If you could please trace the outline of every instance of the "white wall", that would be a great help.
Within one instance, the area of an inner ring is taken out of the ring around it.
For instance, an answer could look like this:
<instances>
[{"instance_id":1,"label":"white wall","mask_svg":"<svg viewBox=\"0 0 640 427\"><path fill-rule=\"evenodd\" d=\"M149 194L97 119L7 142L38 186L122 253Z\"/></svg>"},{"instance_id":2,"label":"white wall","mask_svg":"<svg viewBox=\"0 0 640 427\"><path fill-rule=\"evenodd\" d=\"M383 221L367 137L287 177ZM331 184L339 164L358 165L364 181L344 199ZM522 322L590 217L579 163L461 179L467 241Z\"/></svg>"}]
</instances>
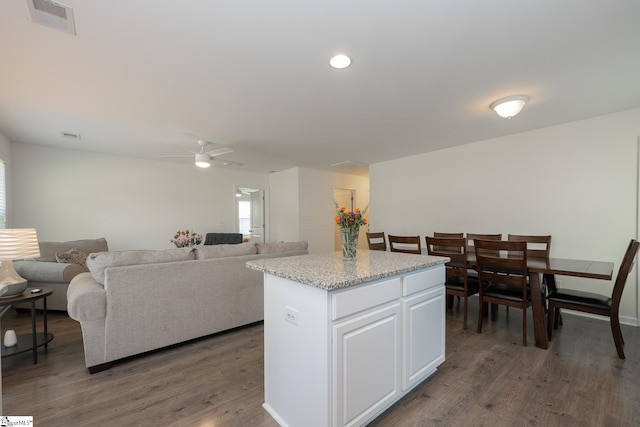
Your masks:
<instances>
[{"instance_id":1,"label":"white wall","mask_svg":"<svg viewBox=\"0 0 640 427\"><path fill-rule=\"evenodd\" d=\"M338 188L351 189L356 190L357 205L363 209L369 202L369 185L368 178L364 177L305 168L293 168L286 171L272 174L270 178L270 186L272 199L272 240L305 240L309 242L309 253L334 251L334 224L335 208L333 202L333 189ZM361 230L359 246L366 247L366 239L364 235L366 227ZM280 220L273 220L277 216ZM293 233L297 227L297 234ZM273 213L277 208L277 214Z\"/></svg>"},{"instance_id":2,"label":"white wall","mask_svg":"<svg viewBox=\"0 0 640 427\"><path fill-rule=\"evenodd\" d=\"M300 168L300 211L301 239L310 241L310 252L316 253L321 252L334 251L335 221L334 223L335 212L334 199L333 195L336 188L356 190L356 206L364 209L369 203L369 181L367 177L328 172L305 168ZM367 247L365 233L368 227L362 227L359 238L359 248Z\"/></svg>"},{"instance_id":3,"label":"white wall","mask_svg":"<svg viewBox=\"0 0 640 427\"><path fill-rule=\"evenodd\" d=\"M11 143L9 139L0 131L0 157L5 163L5 192L7 204L6 221L6 228L12 227L11 199L12 195L11 188Z\"/></svg>"},{"instance_id":4,"label":"white wall","mask_svg":"<svg viewBox=\"0 0 640 427\"><path fill-rule=\"evenodd\" d=\"M0 132L0 158L6 162L6 176L5 181L7 202L10 198L10 170L11 150L11 146L10 142L2 132ZM1 365L0 368L0 415L4 414L3 408L2 393L2 380ZM7 226L10 227L11 225L9 212L7 212ZM7 204L7 208L9 208L9 204Z\"/></svg>"},{"instance_id":5,"label":"white wall","mask_svg":"<svg viewBox=\"0 0 640 427\"><path fill-rule=\"evenodd\" d=\"M298 214L299 198L298 168L292 168L281 172L273 173L269 176L270 194L270 201L269 208L271 216L271 240L275 242L286 241L296 241L300 240L299 218Z\"/></svg>"},{"instance_id":6,"label":"white wall","mask_svg":"<svg viewBox=\"0 0 640 427\"><path fill-rule=\"evenodd\" d=\"M375 214L371 227L393 234L432 235L433 231L450 232L537 234L549 234L553 236L551 255L555 257L614 261L616 273L629 240L637 237L637 145L640 132L640 109L628 111L429 153L376 164L370 166L371 205ZM636 274L632 272L624 293L621 311L621 322L638 324L638 297ZM607 282L587 280L587 289L609 294L612 285ZM571 287L584 286L585 280L558 276L564 286Z\"/></svg>"},{"instance_id":7,"label":"white wall","mask_svg":"<svg viewBox=\"0 0 640 427\"><path fill-rule=\"evenodd\" d=\"M188 162L180 163L131 158L17 143L12 143L11 150L13 199L11 203L14 227L36 227L40 241L61 241L88 238L106 237L111 250L143 249L159 249L172 247L170 240L176 230L188 228L201 233L234 231L234 185L268 187L268 175L227 170L217 168L199 169Z\"/></svg>"}]
</instances>

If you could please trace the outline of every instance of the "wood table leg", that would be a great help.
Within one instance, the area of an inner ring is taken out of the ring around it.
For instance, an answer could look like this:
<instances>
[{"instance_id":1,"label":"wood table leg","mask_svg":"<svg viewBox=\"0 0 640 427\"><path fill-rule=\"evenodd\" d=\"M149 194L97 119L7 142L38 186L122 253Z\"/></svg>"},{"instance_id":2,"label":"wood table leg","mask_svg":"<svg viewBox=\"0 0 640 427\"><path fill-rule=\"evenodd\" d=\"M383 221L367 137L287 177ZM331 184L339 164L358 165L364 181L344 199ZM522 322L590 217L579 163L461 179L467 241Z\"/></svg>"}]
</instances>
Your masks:
<instances>
[{"instance_id":1,"label":"wood table leg","mask_svg":"<svg viewBox=\"0 0 640 427\"><path fill-rule=\"evenodd\" d=\"M544 308L544 303L541 291L539 275L538 273L529 273L529 281L531 293L534 328L536 346L540 348L547 349L548 345L546 330L546 326Z\"/></svg>"},{"instance_id":2,"label":"wood table leg","mask_svg":"<svg viewBox=\"0 0 640 427\"><path fill-rule=\"evenodd\" d=\"M545 282L547 285L547 294L551 292L552 291L556 290L556 286L555 275L551 274L544 274L544 278ZM557 328L558 323L562 325L562 319L560 310L558 310L558 313L555 318L555 326L556 330Z\"/></svg>"},{"instance_id":3,"label":"wood table leg","mask_svg":"<svg viewBox=\"0 0 640 427\"><path fill-rule=\"evenodd\" d=\"M31 310L32 332L32 344L33 360L33 364L37 364L37 338L36 319L35 302L35 298L31 302Z\"/></svg>"}]
</instances>

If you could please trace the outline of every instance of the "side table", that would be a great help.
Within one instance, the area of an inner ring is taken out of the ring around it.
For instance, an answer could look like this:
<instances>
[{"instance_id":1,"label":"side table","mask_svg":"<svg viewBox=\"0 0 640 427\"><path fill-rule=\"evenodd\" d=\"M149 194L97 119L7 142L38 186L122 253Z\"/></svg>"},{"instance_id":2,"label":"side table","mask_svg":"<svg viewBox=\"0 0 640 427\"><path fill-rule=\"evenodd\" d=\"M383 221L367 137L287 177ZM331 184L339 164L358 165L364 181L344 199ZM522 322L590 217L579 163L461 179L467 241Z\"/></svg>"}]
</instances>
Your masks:
<instances>
[{"instance_id":1,"label":"side table","mask_svg":"<svg viewBox=\"0 0 640 427\"><path fill-rule=\"evenodd\" d=\"M31 350L33 353L33 363L37 365L37 347L45 346L45 352L49 342L54 338L53 334L48 333L47 324L47 308L46 299L53 293L53 289L49 288L39 288L41 292L31 293L32 288L27 288L22 294L10 297L0 298L0 307L9 305L20 302L30 302L31 306L32 334L18 335L17 345L10 347L4 347L4 343L0 344L2 347L0 350L3 358L27 352ZM36 313L35 302L41 298L43 301L43 332L38 333L36 327Z\"/></svg>"}]
</instances>

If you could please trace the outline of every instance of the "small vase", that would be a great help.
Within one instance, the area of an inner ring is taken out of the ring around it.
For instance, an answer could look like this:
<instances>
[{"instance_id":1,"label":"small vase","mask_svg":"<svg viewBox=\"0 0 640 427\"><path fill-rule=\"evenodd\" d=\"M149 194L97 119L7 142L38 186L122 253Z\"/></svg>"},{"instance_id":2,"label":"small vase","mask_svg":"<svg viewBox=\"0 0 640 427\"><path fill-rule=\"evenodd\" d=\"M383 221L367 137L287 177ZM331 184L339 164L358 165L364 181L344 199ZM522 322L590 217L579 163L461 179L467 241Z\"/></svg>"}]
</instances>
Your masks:
<instances>
[{"instance_id":1,"label":"small vase","mask_svg":"<svg viewBox=\"0 0 640 427\"><path fill-rule=\"evenodd\" d=\"M340 229L342 253L342 259L347 261L356 260L357 247L359 234L359 227L350 228L348 227L344 227Z\"/></svg>"},{"instance_id":2,"label":"small vase","mask_svg":"<svg viewBox=\"0 0 640 427\"><path fill-rule=\"evenodd\" d=\"M14 330L7 330L4 336L4 338L3 343L5 347L11 347L16 345L17 343L17 336Z\"/></svg>"}]
</instances>

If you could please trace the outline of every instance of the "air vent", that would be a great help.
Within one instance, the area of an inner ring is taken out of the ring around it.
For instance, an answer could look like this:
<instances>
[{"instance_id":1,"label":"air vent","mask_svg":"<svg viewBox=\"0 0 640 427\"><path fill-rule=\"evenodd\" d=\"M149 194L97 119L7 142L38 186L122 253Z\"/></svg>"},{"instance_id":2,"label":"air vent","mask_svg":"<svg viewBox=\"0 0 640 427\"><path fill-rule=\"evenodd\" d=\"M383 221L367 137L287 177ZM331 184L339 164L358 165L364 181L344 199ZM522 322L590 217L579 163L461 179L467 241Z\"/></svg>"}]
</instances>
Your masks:
<instances>
[{"instance_id":1,"label":"air vent","mask_svg":"<svg viewBox=\"0 0 640 427\"><path fill-rule=\"evenodd\" d=\"M81 139L81 136L82 135L69 132L61 132L62 137L66 139L70 139L79 140Z\"/></svg>"},{"instance_id":2,"label":"air vent","mask_svg":"<svg viewBox=\"0 0 640 427\"><path fill-rule=\"evenodd\" d=\"M61 30L70 34L74 35L76 34L73 10L72 8L49 0L26 0L27 5L33 22Z\"/></svg>"},{"instance_id":3,"label":"air vent","mask_svg":"<svg viewBox=\"0 0 640 427\"><path fill-rule=\"evenodd\" d=\"M357 168L367 166L366 164L355 161L347 160L348 161L344 161L336 163L330 165L331 167L344 168L350 169L351 168Z\"/></svg>"}]
</instances>

